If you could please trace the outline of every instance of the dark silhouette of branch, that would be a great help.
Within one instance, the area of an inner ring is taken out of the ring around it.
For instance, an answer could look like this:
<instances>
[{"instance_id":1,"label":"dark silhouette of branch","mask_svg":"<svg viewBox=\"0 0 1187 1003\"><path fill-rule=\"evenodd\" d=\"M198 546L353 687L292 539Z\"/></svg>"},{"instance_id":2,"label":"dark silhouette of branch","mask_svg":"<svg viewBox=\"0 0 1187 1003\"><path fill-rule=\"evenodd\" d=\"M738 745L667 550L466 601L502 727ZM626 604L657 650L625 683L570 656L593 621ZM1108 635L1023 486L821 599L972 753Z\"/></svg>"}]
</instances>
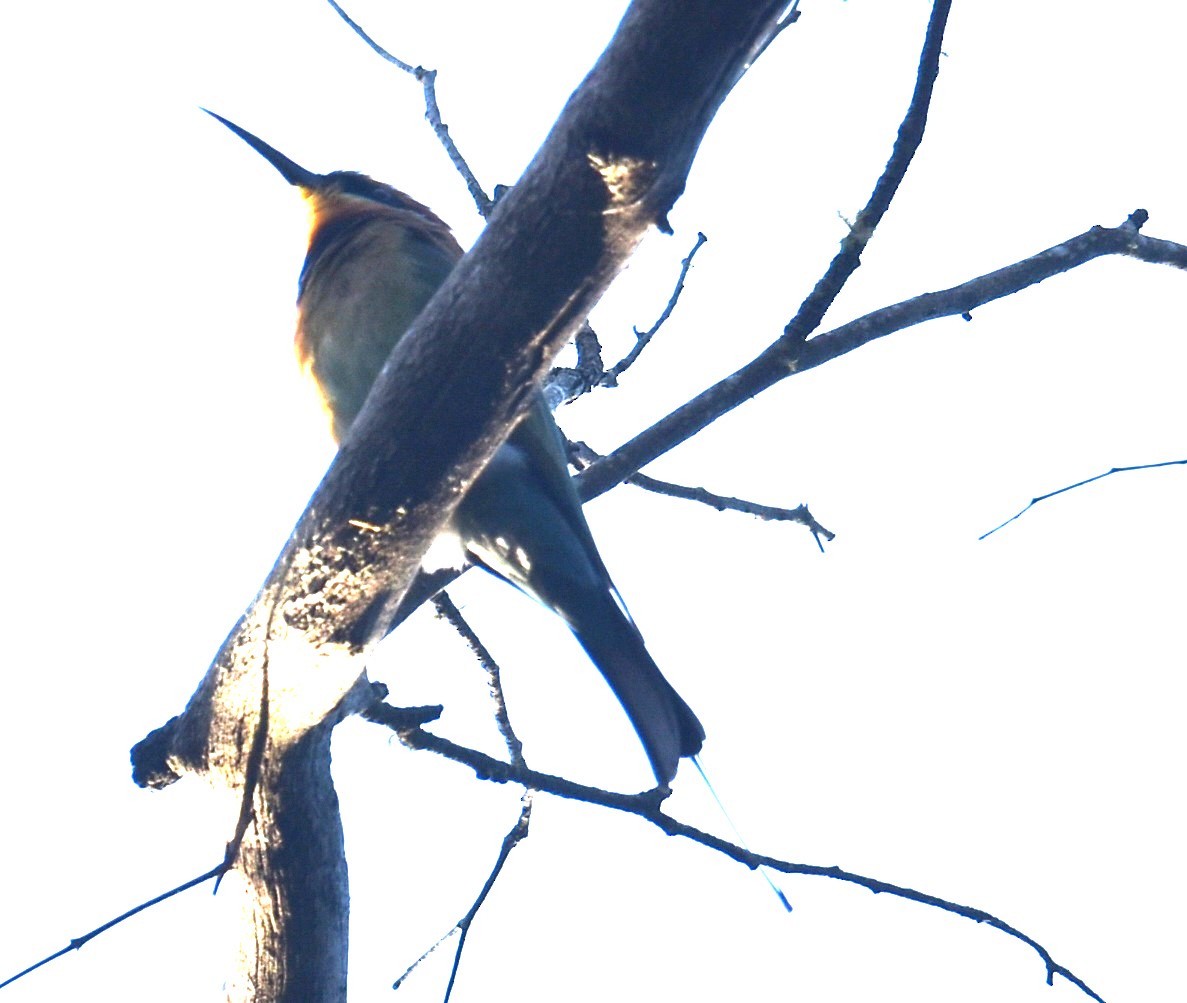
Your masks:
<instances>
[{"instance_id":1,"label":"dark silhouette of branch","mask_svg":"<svg viewBox=\"0 0 1187 1003\"><path fill-rule=\"evenodd\" d=\"M625 479L627 483L661 495L700 503L720 511L734 511L750 515L766 521L789 521L798 523L808 528L817 542L819 549L823 552L823 541L832 541L836 535L819 524L806 505L790 508L770 506L734 497L716 494L702 487L690 487L636 473ZM602 457L584 442L569 442L572 454L579 466L588 467L599 461Z\"/></svg>"},{"instance_id":2,"label":"dark silhouette of branch","mask_svg":"<svg viewBox=\"0 0 1187 1003\"><path fill-rule=\"evenodd\" d=\"M426 118L455 168L463 179L482 217L488 217L495 202L487 194L453 141L447 125L443 122L435 91L436 70L429 70L419 65L414 66L396 57L372 38L335 0L326 0L339 16L376 54L402 71L411 75L421 83L424 92L426 107Z\"/></svg>"},{"instance_id":3,"label":"dark silhouette of branch","mask_svg":"<svg viewBox=\"0 0 1187 1003\"><path fill-rule=\"evenodd\" d=\"M684 283L696 253L707 240L703 233L698 232L695 244L682 261L680 271L673 291L661 314L647 331L642 332L636 327L632 330L637 342L624 357L603 375L601 383L606 386L616 386L618 378L631 367L670 316L679 300L684 287Z\"/></svg>"},{"instance_id":4,"label":"dark silhouette of branch","mask_svg":"<svg viewBox=\"0 0 1187 1003\"><path fill-rule=\"evenodd\" d=\"M473 904L463 917L459 919L455 926L416 959L394 983L392 989L398 989L417 967L435 952L442 944L456 933L459 935L452 966L444 997L445 1003L450 999L456 980L467 936L477 915L501 873L512 849L528 835L532 803L532 790L525 788L521 801L521 810L516 822L504 837L497 859L489 875Z\"/></svg>"},{"instance_id":5,"label":"dark silhouette of branch","mask_svg":"<svg viewBox=\"0 0 1187 1003\"><path fill-rule=\"evenodd\" d=\"M690 166L715 112L776 28L783 8L779 0L739 0L726 6L707 0L634 0L609 45L573 96L519 182L498 204L490 223L398 344L255 600L231 631L183 712L134 748L135 777L163 785L186 773L202 774L210 783L239 791L255 773L249 736L266 731L251 815L236 861L246 880L239 969L227 978L229 994L269 1000L345 998L348 893L341 821L330 772L330 734L338 719L363 707L372 692L362 670L367 655L383 637L425 554L474 478L508 435L560 352L652 226L667 230L667 214L684 189ZM264 672L267 676L266 727L261 721Z\"/></svg>"},{"instance_id":6,"label":"dark silhouette of branch","mask_svg":"<svg viewBox=\"0 0 1187 1003\"><path fill-rule=\"evenodd\" d=\"M326 0L339 16L376 54L402 71L417 77L423 70L419 66L415 66L400 59L378 43L334 0Z\"/></svg>"},{"instance_id":7,"label":"dark silhouette of branch","mask_svg":"<svg viewBox=\"0 0 1187 1003\"><path fill-rule=\"evenodd\" d=\"M798 863L753 851L677 820L663 811L661 805L669 792L663 788L656 788L633 795L607 791L508 763L419 729L408 729L397 732L401 741L410 748L436 753L470 768L479 779L499 783L514 782L534 790L569 799L633 814L650 822L666 834L685 838L718 852L752 869L764 867L787 874L829 878L864 887L877 894L885 894L935 908L992 927L1030 947L1044 961L1047 985L1058 975L1077 987L1091 999L1104 1003L1101 997L1079 976L1054 960L1049 951L1033 938L990 913L905 886L898 885L833 866Z\"/></svg>"},{"instance_id":8,"label":"dark silhouette of branch","mask_svg":"<svg viewBox=\"0 0 1187 1003\"><path fill-rule=\"evenodd\" d=\"M852 274L860 265L861 254L887 211L923 139L935 81L938 75L942 42L951 5L950 0L940 0L934 4L926 31L913 93L888 161L869 199L854 221L837 254L820 280L784 329L784 337L793 342L804 342L818 326Z\"/></svg>"},{"instance_id":9,"label":"dark silhouette of branch","mask_svg":"<svg viewBox=\"0 0 1187 1003\"><path fill-rule=\"evenodd\" d=\"M546 398L553 411L563 403L568 403L598 386L617 387L617 378L633 364L674 310L684 287L684 282L696 252L708 240L703 233L698 233L697 241L682 262L676 285L660 316L646 332L640 332L636 326L633 331L637 342L624 358L608 371L604 368L600 342L587 321L574 339L578 359L575 367L556 367L550 372L545 389Z\"/></svg>"},{"instance_id":10,"label":"dark silhouette of branch","mask_svg":"<svg viewBox=\"0 0 1187 1003\"><path fill-rule=\"evenodd\" d=\"M521 810L516 822L504 837L499 854L482 888L468 911L443 935L414 961L395 982L392 988L396 989L428 958L455 934L459 934L444 1000L448 1003L455 983L467 937L474 920L500 875L512 849L529 834L533 792L525 787L521 796ZM494 703L496 722L512 763L527 769L522 752L522 745L510 721L502 686L500 666L447 594L443 592L433 598L438 616L453 626L472 652L487 676L489 693Z\"/></svg>"},{"instance_id":11,"label":"dark silhouette of branch","mask_svg":"<svg viewBox=\"0 0 1187 1003\"><path fill-rule=\"evenodd\" d=\"M713 385L578 475L579 495L587 501L605 492L734 408L785 379L839 358L873 341L924 322L948 316L969 318L975 309L1106 255L1119 255L1187 270L1187 245L1143 235L1138 232L1149 215L1139 209L1116 228L1095 226L1035 255L941 291L922 294L872 312L801 343L782 336L748 364Z\"/></svg>"},{"instance_id":12,"label":"dark silhouette of branch","mask_svg":"<svg viewBox=\"0 0 1187 1003\"><path fill-rule=\"evenodd\" d=\"M496 723L512 762L521 765L526 765L522 750L522 743L515 732L510 720L502 686L501 669L497 662L447 594L443 592L435 596L433 601L439 617L452 625L473 653L487 676L489 694L494 704Z\"/></svg>"},{"instance_id":13,"label":"dark silhouette of branch","mask_svg":"<svg viewBox=\"0 0 1187 1003\"><path fill-rule=\"evenodd\" d=\"M860 262L859 254L886 210L920 142L940 58L940 47L951 0L937 0L930 17L922 50L917 83L889 161L872 194L831 266L779 338L751 363L723 379L617 449L596 462L577 476L577 491L586 502L620 484L656 458L699 432L718 418L769 387L802 369L798 354L806 349L805 339ZM459 572L447 569L428 574L421 572L388 622L393 629L422 604L456 578ZM583 393L565 370L560 389L550 402L555 404ZM781 23L784 28L799 15L792 4ZM812 340L814 347L825 335Z\"/></svg>"},{"instance_id":14,"label":"dark silhouette of branch","mask_svg":"<svg viewBox=\"0 0 1187 1003\"><path fill-rule=\"evenodd\" d=\"M271 731L292 742L340 701L358 679L360 657L386 633L386 615L373 604L388 594L401 594L430 541L448 518L459 492L515 423L527 388L537 380L648 229L662 219L682 188L688 167L711 116L771 30L780 11L771 0L724 7L706 2L696 18L685 4L646 0L633 5L598 66L569 103L554 133L479 240L401 342L253 607L237 625L187 713L170 725L168 754L152 746L158 762L142 763L144 777L164 759L174 766L206 770L225 739L208 734L211 720L227 721L227 750L236 744L245 718L259 713L259 675L244 669L267 658L270 676L310 672L307 656L316 656L314 679L272 679ZM247 750L238 747L218 768L240 777ZM515 298L502 295L511 286L521 291Z\"/></svg>"},{"instance_id":15,"label":"dark silhouette of branch","mask_svg":"<svg viewBox=\"0 0 1187 1003\"><path fill-rule=\"evenodd\" d=\"M581 491L584 501L598 495L755 394L730 392L726 387L731 387L741 374L763 361L773 350L792 356L785 346L803 346L860 263L861 254L885 214L921 142L939 65L942 41L951 4L949 0L935 0L926 31L914 90L886 167L827 270L784 329L782 337L750 365L689 402L584 473L581 479ZM707 394L719 409L705 410ZM784 377L796 371L789 358ZM778 381L773 379L762 390Z\"/></svg>"},{"instance_id":16,"label":"dark silhouette of branch","mask_svg":"<svg viewBox=\"0 0 1187 1003\"><path fill-rule=\"evenodd\" d=\"M643 0L633 5L613 46L640 45L626 65L651 83L636 90L622 86L606 56L570 103L553 136L479 242L406 338L257 600L234 629L186 711L139 747L138 776L163 784L178 778L174 770L216 774L233 787L254 773L247 735L266 734L254 813L257 839L240 856L251 886L300 886L309 867L274 876L265 849L281 831L293 847L308 842L331 865L319 894L335 900L327 926L344 928L345 902L345 877L331 866L343 858L335 807L315 803L330 794L329 732L338 717L358 709L370 686L359 675L360 658L382 636L424 550L448 517L456 498L513 425L524 397L649 226L664 227L704 128L729 88L774 35L771 3L701 4L700 14L715 21L708 39L697 38L719 61L707 67L701 49L688 66L662 28L675 5ZM752 363L589 469L582 477L583 497L598 495L736 405L787 376L822 363L912 324L953 313L968 317L974 308L1103 254L1119 253L1187 268L1187 247L1141 236L1144 212L1114 230L1097 228L1024 262L947 290L885 308L822 335L812 336L859 261L922 137L948 3L937 0L927 33L915 95L885 171L828 270L775 343ZM1099 998L1034 941L988 914L848 872L762 857L677 822L660 811L666 788L631 796L603 793L465 750L405 722L396 726L407 743L459 758L486 778L578 798L560 789L596 792L585 800L641 815L672 834L693 838L748 865L847 880L985 922L1025 942L1044 958L1050 983L1057 973ZM479 288L523 290L501 318L474 292ZM629 121L606 116L602 103L625 92L637 96ZM260 704L260 668L277 672L276 703ZM273 908L280 929L292 916L313 915L313 901ZM690 79L705 86L692 106L671 107ZM435 105L433 72L402 66L423 81L431 114ZM400 442L432 460L426 467L405 461ZM697 30L696 15L680 10L680 28ZM737 31L718 54L722 21ZM475 913L501 868L504 853L475 904ZM554 229L558 203L563 203L564 234ZM464 338L477 322L490 339ZM327 824L309 832L302 823L313 815ZM316 965L332 984L340 974L323 963ZM280 932L299 942L295 922ZM513 332L531 330L532 338L519 342ZM334 941L333 930L307 939Z\"/></svg>"},{"instance_id":17,"label":"dark silhouette of branch","mask_svg":"<svg viewBox=\"0 0 1187 1003\"><path fill-rule=\"evenodd\" d=\"M997 526L978 537L978 540L984 540L1019 518L1032 508L1041 502L1115 474L1187 464L1187 459L1174 460L1112 468L1105 472L1057 489L1040 496L1033 498L1020 510Z\"/></svg>"},{"instance_id":18,"label":"dark silhouette of branch","mask_svg":"<svg viewBox=\"0 0 1187 1003\"><path fill-rule=\"evenodd\" d=\"M0 982L0 989L4 988L45 965L70 952L79 950L93 939L139 913L209 880L220 878L227 870L225 859L213 868L165 892L134 907L80 936L74 938L64 947Z\"/></svg>"}]
</instances>

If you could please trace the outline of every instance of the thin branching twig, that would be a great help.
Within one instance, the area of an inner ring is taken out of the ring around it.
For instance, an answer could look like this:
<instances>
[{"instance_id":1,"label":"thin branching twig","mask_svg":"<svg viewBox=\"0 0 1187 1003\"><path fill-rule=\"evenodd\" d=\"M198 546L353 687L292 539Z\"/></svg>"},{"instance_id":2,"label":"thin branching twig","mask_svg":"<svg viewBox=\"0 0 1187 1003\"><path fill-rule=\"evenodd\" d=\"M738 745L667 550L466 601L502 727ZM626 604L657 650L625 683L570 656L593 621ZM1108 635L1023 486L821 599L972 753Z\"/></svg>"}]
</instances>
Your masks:
<instances>
[{"instance_id":1,"label":"thin branching twig","mask_svg":"<svg viewBox=\"0 0 1187 1003\"><path fill-rule=\"evenodd\" d=\"M528 836L534 792L525 786L521 794L519 817L504 837L499 854L484 884L467 912L444 934L418 957L395 981L392 988L397 990L416 969L454 935L458 935L450 973L443 1000L448 1003L455 985L468 935L474 921L499 877L512 850ZM478 660L487 676L488 690L495 707L496 720L511 761L520 768L528 769L522 751L522 745L511 724L502 687L500 666L446 593L442 592L432 599L439 617L452 625ZM367 716L373 720L376 707ZM405 729L395 728L398 734L403 734Z\"/></svg>"},{"instance_id":2,"label":"thin branching twig","mask_svg":"<svg viewBox=\"0 0 1187 1003\"><path fill-rule=\"evenodd\" d=\"M876 340L936 318L969 316L974 310L1106 255L1118 255L1187 270L1187 244L1146 236L1137 231L1149 216L1140 209L1115 228L1096 226L1032 256L941 291L921 294L869 313L800 344L781 337L745 366L714 384L578 475L578 490L585 502L607 491L650 462L690 438L728 412L785 379L833 361Z\"/></svg>"},{"instance_id":3,"label":"thin branching twig","mask_svg":"<svg viewBox=\"0 0 1187 1003\"><path fill-rule=\"evenodd\" d=\"M979 542L984 540L1019 518L1032 508L1041 502L1092 483L1115 474L1187 464L1187 459L1176 460L1126 466L1113 468L1100 474L1093 476L1033 498L1020 510L997 526L978 537Z\"/></svg>"},{"instance_id":4,"label":"thin branching twig","mask_svg":"<svg viewBox=\"0 0 1187 1003\"><path fill-rule=\"evenodd\" d=\"M574 339L578 359L575 367L554 367L550 373L544 388L545 399L553 411L563 403L569 403L597 386L616 387L618 377L633 365L658 331L670 316L679 300L694 256L707 239L703 233L698 233L695 244L683 260L675 287L659 317L646 332L642 332L636 327L632 329L637 342L623 358L609 370L604 369L600 342L587 321Z\"/></svg>"},{"instance_id":5,"label":"thin branching twig","mask_svg":"<svg viewBox=\"0 0 1187 1003\"><path fill-rule=\"evenodd\" d=\"M481 665L487 677L488 692L494 704L496 722L512 762L526 766L522 750L522 743L515 732L509 717L501 680L501 668L447 593L443 592L434 597L433 602L438 616L450 623L466 643Z\"/></svg>"},{"instance_id":6,"label":"thin branching twig","mask_svg":"<svg viewBox=\"0 0 1187 1003\"><path fill-rule=\"evenodd\" d=\"M824 543L834 540L836 535L821 525L804 504L791 508L771 506L734 497L717 494L702 487L692 487L658 479L642 473L635 473L624 482L661 495L696 502L721 511L735 511L767 521L788 521L798 523L808 528L820 549L823 553ZM579 466L585 467L597 462L602 457L584 442L570 440L571 454Z\"/></svg>"},{"instance_id":7,"label":"thin branching twig","mask_svg":"<svg viewBox=\"0 0 1187 1003\"><path fill-rule=\"evenodd\" d=\"M661 314L648 330L642 332L636 327L632 329L637 342L624 357L602 376L601 383L606 386L617 386L617 379L636 361L655 335L671 315L679 300L684 288L685 281L697 251L708 241L704 233L698 232L696 242L681 263L681 268L674 288Z\"/></svg>"},{"instance_id":8,"label":"thin branching twig","mask_svg":"<svg viewBox=\"0 0 1187 1003\"><path fill-rule=\"evenodd\" d=\"M889 207L922 141L939 66L943 38L951 4L950 0L936 0L927 27L916 77L916 84L889 159L866 204L858 214L827 270L784 329L784 336L793 341L804 342L818 326L852 274L859 267L861 255Z\"/></svg>"},{"instance_id":9,"label":"thin branching twig","mask_svg":"<svg viewBox=\"0 0 1187 1003\"><path fill-rule=\"evenodd\" d=\"M528 835L532 805L532 789L525 788L521 797L521 810L516 822L504 837L498 857L479 894L467 912L453 927L411 964L393 984L392 989L399 989L412 972L455 934L459 935L449 978L443 1000L448 1003L455 984L466 939L476 917L502 871L512 849Z\"/></svg>"},{"instance_id":10,"label":"thin branching twig","mask_svg":"<svg viewBox=\"0 0 1187 1003\"><path fill-rule=\"evenodd\" d=\"M207 871L157 896L142 903L111 919L85 934L71 939L66 946L0 982L0 990L73 950L79 950L92 939L149 908L209 880L220 878L228 870L225 859Z\"/></svg>"},{"instance_id":11,"label":"thin branching twig","mask_svg":"<svg viewBox=\"0 0 1187 1003\"><path fill-rule=\"evenodd\" d=\"M664 812L661 806L669 791L661 786L636 794L623 794L576 783L560 777L516 766L419 729L398 731L399 739L410 748L432 752L469 767L482 780L499 783L513 782L534 790L632 814L650 822L667 834L688 839L726 856L750 868L765 867L787 874L829 878L864 887L877 894L885 894L932 907L994 928L1028 946L1038 954L1045 966L1047 984L1051 985L1057 974L1100 1003L1105 1002L1086 982L1064 965L1058 963L1043 945L1017 928L986 911L958 903L912 888L887 882L834 866L805 864L754 852L742 846L681 822Z\"/></svg>"},{"instance_id":12,"label":"thin branching twig","mask_svg":"<svg viewBox=\"0 0 1187 1003\"><path fill-rule=\"evenodd\" d=\"M696 397L585 472L581 479L581 497L587 501L625 478L662 453L695 434L736 406L799 369L797 355L860 263L861 254L891 202L921 142L939 65L943 37L951 0L936 0L927 27L917 72L916 85L888 161L871 194L825 272L777 340L749 364ZM760 372L765 382L751 393L745 383ZM642 454L647 456L640 463L636 458Z\"/></svg>"},{"instance_id":13,"label":"thin branching twig","mask_svg":"<svg viewBox=\"0 0 1187 1003\"><path fill-rule=\"evenodd\" d=\"M443 121L435 92L436 71L408 63L395 56L377 42L334 0L326 0L339 16L376 54L402 71L411 75L421 83L425 98L426 117L455 168L463 179L481 215L487 217L494 203L484 190L450 135L448 127Z\"/></svg>"}]
</instances>

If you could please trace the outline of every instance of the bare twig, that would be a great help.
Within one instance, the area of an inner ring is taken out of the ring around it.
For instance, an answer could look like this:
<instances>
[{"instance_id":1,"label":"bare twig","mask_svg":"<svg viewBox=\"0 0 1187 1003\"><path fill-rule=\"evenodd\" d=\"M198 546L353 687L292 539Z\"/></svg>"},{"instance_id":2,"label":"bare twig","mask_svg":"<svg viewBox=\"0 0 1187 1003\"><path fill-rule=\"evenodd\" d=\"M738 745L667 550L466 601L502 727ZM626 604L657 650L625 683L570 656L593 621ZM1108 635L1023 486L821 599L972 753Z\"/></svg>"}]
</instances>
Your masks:
<instances>
[{"instance_id":1,"label":"bare twig","mask_svg":"<svg viewBox=\"0 0 1187 1003\"><path fill-rule=\"evenodd\" d=\"M606 386L616 386L618 378L635 362L654 336L671 315L684 289L684 283L696 253L708 241L704 233L698 232L696 241L693 247L682 261L676 284L670 297L659 317L646 332L640 332L636 326L633 331L637 342L624 357L602 376L601 383Z\"/></svg>"},{"instance_id":2,"label":"bare twig","mask_svg":"<svg viewBox=\"0 0 1187 1003\"><path fill-rule=\"evenodd\" d=\"M747 514L766 521L792 521L808 527L823 553L823 541L831 542L836 535L819 524L806 505L790 508L770 506L734 497L716 494L702 487L692 487L658 479L641 473L636 473L626 478L626 483L666 496L700 503L721 511L729 510ZM601 460L601 455L582 441L570 441L571 455L581 466L587 467Z\"/></svg>"},{"instance_id":3,"label":"bare twig","mask_svg":"<svg viewBox=\"0 0 1187 1003\"><path fill-rule=\"evenodd\" d=\"M916 85L886 167L827 270L785 328L782 336L751 364L697 397L616 451L582 476L581 494L585 501L599 494L702 428L755 394L741 390L739 377L777 351L782 371L777 375L767 374L770 381L761 390L796 371L795 349L803 346L860 262L861 254L893 198L922 139L940 58L942 41L951 0L936 0L925 34L916 81ZM719 405L731 402L710 417L702 409L707 395L714 395ZM635 464L633 457L644 450L652 455Z\"/></svg>"},{"instance_id":4,"label":"bare twig","mask_svg":"<svg viewBox=\"0 0 1187 1003\"><path fill-rule=\"evenodd\" d=\"M853 272L859 267L861 255L889 207L922 140L939 65L943 37L951 4L950 0L937 0L933 6L921 53L914 91L888 161L866 204L858 214L829 267L784 330L784 337L794 342L804 342L817 327Z\"/></svg>"},{"instance_id":5,"label":"bare twig","mask_svg":"<svg viewBox=\"0 0 1187 1003\"><path fill-rule=\"evenodd\" d=\"M928 81L917 86L886 169L842 250L780 338L746 366L712 386L581 473L576 480L581 500L588 501L626 480L651 461L690 438L724 414L783 379L805 368L800 357L806 346L803 341L840 290L842 283L859 263L856 257L887 205L918 143L926 118L926 106L938 68L942 31L950 3L942 0L934 7L921 55L921 71ZM442 571L428 577L422 573L391 621L394 627L428 598L455 578L457 572ZM579 372L556 369L556 389L552 404L584 393ZM785 14L779 30L799 17L794 2ZM813 349L828 338L827 334L811 341ZM835 353L839 355L859 346L855 344ZM808 317L814 313L817 319L808 327ZM812 364L818 365L827 360L822 358ZM868 336L872 339L888 331Z\"/></svg>"},{"instance_id":6,"label":"bare twig","mask_svg":"<svg viewBox=\"0 0 1187 1003\"><path fill-rule=\"evenodd\" d=\"M583 472L578 478L580 496L587 501L607 491L650 462L692 436L729 411L789 377L817 367L849 353L873 341L924 322L948 316L967 317L975 309L1106 255L1119 255L1187 270L1187 245L1143 235L1137 231L1148 215L1139 209L1120 225L1112 228L1096 226L1028 258L944 290L922 294L872 312L800 344L784 335L744 367L719 381Z\"/></svg>"},{"instance_id":7,"label":"bare twig","mask_svg":"<svg viewBox=\"0 0 1187 1003\"><path fill-rule=\"evenodd\" d=\"M1018 519L1033 507L1043 501L1073 490L1115 474L1187 464L1187 459L1174 460L1112 468L1105 472L1082 480L1031 499L1026 506L997 526L978 537L978 540L983 540Z\"/></svg>"},{"instance_id":8,"label":"bare twig","mask_svg":"<svg viewBox=\"0 0 1187 1003\"><path fill-rule=\"evenodd\" d=\"M501 669L497 662L462 615L447 593L443 592L435 596L433 600L438 616L450 623L475 655L487 676L489 695L494 703L496 721L512 762L522 766L526 764L522 751L522 744L515 732L509 718L501 681Z\"/></svg>"},{"instance_id":9,"label":"bare twig","mask_svg":"<svg viewBox=\"0 0 1187 1003\"><path fill-rule=\"evenodd\" d=\"M515 782L531 789L582 802L633 814L652 823L666 834L685 838L718 852L750 868L767 867L786 874L828 878L864 887L877 894L886 894L934 908L990 926L1028 946L1038 954L1045 966L1047 984L1051 985L1057 974L1100 1003L1104 1001L1086 982L1065 966L1056 962L1047 949L1027 934L984 910L950 901L916 889L890 883L833 866L805 864L753 852L742 846L681 822L664 812L661 806L668 793L663 787L632 795L613 792L575 783L563 778L512 765L419 729L410 729L398 732L401 741L410 748L432 752L471 768L479 779L500 783Z\"/></svg>"},{"instance_id":10,"label":"bare twig","mask_svg":"<svg viewBox=\"0 0 1187 1003\"><path fill-rule=\"evenodd\" d=\"M459 919L455 926L415 960L393 984L392 989L398 989L414 970L455 933L459 934L452 967L444 996L444 1003L448 1003L455 984L466 939L473 922L502 871L512 849L528 835L532 803L532 791L526 787L521 797L521 809L517 821L504 837L498 857L482 889L467 913Z\"/></svg>"},{"instance_id":11,"label":"bare twig","mask_svg":"<svg viewBox=\"0 0 1187 1003\"><path fill-rule=\"evenodd\" d=\"M675 287L659 317L646 332L642 332L636 327L632 330L637 342L628 353L608 371L604 368L600 342L587 321L574 339L578 357L576 368L555 367L549 375L544 392L549 405L554 410L563 403L568 403L597 386L616 387L618 378L633 364L674 310L684 288L684 282L696 253L707 240L704 234L698 232L696 243L682 261Z\"/></svg>"},{"instance_id":12,"label":"bare twig","mask_svg":"<svg viewBox=\"0 0 1187 1003\"><path fill-rule=\"evenodd\" d=\"M467 913L413 962L393 984L393 989L398 989L417 968L455 934L459 934L444 999L448 1003L455 983L469 931L478 913L500 875L512 849L527 836L529 830L533 792L525 787L521 796L521 809L517 821L504 837L500 852L482 888ZM509 719L501 681L500 667L448 595L442 591L432 599L438 616L452 625L474 654L487 675L489 693L494 702L497 725L506 745L511 762L522 768L528 768L522 753L522 746ZM376 713L381 713L384 705L380 696L368 717L377 721ZM402 734L404 729L398 726L393 729Z\"/></svg>"},{"instance_id":13,"label":"bare twig","mask_svg":"<svg viewBox=\"0 0 1187 1003\"><path fill-rule=\"evenodd\" d=\"M91 940L145 910L200 884L212 879L219 878L226 872L227 867L225 859L206 872L128 910L87 933L71 939L68 945L0 982L0 989L4 988L36 970L73 950L79 950Z\"/></svg>"},{"instance_id":14,"label":"bare twig","mask_svg":"<svg viewBox=\"0 0 1187 1003\"><path fill-rule=\"evenodd\" d=\"M402 71L411 75L421 83L424 92L426 107L426 117L454 166L463 179L481 215L486 218L494 204L480 184L449 134L448 126L443 122L435 91L436 71L408 63L395 56L373 39L358 23L353 20L335 0L326 0L340 17L376 54Z\"/></svg>"},{"instance_id":15,"label":"bare twig","mask_svg":"<svg viewBox=\"0 0 1187 1003\"><path fill-rule=\"evenodd\" d=\"M376 42L358 23L353 20L335 0L326 0L329 4L346 24L378 55L401 70L414 76L421 72L420 68L401 60Z\"/></svg>"}]
</instances>

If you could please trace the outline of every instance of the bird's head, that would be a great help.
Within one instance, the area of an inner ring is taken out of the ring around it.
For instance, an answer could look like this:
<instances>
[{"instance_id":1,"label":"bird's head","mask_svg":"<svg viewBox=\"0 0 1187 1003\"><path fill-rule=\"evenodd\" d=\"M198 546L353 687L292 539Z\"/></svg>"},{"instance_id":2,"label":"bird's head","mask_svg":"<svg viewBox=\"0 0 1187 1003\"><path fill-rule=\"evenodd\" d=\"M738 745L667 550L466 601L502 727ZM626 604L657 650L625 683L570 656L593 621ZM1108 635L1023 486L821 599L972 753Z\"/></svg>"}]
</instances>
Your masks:
<instances>
[{"instance_id":1,"label":"bird's head","mask_svg":"<svg viewBox=\"0 0 1187 1003\"><path fill-rule=\"evenodd\" d=\"M359 172L341 171L319 174L304 168L256 136L217 113L203 109L248 144L276 169L286 181L299 189L312 213L312 233L331 221L347 216L366 215L387 208L404 225L419 231L432 242L459 256L460 252L447 226L426 206L395 188Z\"/></svg>"}]
</instances>

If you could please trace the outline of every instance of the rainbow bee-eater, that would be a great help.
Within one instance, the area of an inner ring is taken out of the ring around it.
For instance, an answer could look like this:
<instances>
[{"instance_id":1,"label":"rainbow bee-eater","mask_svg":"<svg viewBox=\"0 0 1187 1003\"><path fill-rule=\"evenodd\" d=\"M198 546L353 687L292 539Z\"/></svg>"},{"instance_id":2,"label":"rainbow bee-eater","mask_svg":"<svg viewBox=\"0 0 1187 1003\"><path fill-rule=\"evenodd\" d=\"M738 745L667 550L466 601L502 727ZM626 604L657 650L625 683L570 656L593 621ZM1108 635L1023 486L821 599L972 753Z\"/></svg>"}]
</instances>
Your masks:
<instances>
[{"instance_id":1,"label":"rainbow bee-eater","mask_svg":"<svg viewBox=\"0 0 1187 1003\"><path fill-rule=\"evenodd\" d=\"M695 715L662 675L617 594L592 537L569 474L564 443L542 396L537 393L524 417L460 501L450 528L469 560L523 591L563 618L620 701L639 736L658 781L665 784L674 778L680 758L698 754L705 734ZM210 113L259 153L303 195L312 213L309 246L298 284L296 350L301 367L312 378L329 417L333 436L340 442L355 419L390 352L464 253L449 229L431 210L396 189L355 172L312 173L227 119Z\"/></svg>"}]
</instances>

